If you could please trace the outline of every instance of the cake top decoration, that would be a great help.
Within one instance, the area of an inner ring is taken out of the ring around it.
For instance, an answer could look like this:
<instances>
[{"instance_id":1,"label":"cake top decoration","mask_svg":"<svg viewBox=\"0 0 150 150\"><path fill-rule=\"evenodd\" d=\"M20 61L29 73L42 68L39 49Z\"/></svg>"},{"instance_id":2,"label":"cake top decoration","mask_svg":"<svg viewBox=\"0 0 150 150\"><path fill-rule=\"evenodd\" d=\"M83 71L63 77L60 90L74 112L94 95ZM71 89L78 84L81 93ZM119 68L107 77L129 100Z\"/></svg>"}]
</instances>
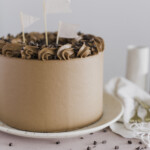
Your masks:
<instances>
[{"instance_id":1,"label":"cake top decoration","mask_svg":"<svg viewBox=\"0 0 150 150\"><path fill-rule=\"evenodd\" d=\"M43 6L44 10L43 8L44 12L44 17L45 33L45 38L46 44L47 46L49 41L48 40L47 25L47 14L51 14L62 13L71 13L72 11L70 7L71 0L44 0L44 6L43 4L44 8ZM58 35L57 37L56 44L58 44L59 38L59 34L56 35ZM59 23L59 29L58 34L60 31L60 26L61 26Z\"/></svg>"},{"instance_id":2,"label":"cake top decoration","mask_svg":"<svg viewBox=\"0 0 150 150\"><path fill-rule=\"evenodd\" d=\"M27 28L28 27L40 19L40 18L25 14L22 12L20 12L21 23L22 27L22 33L23 43L27 43L26 42L24 31L24 28Z\"/></svg>"},{"instance_id":3,"label":"cake top decoration","mask_svg":"<svg viewBox=\"0 0 150 150\"><path fill-rule=\"evenodd\" d=\"M65 38L78 38L77 32L78 30L78 25L71 24L65 23L61 21L60 20L58 28L58 32L56 42L57 45L59 43L59 39L60 37Z\"/></svg>"},{"instance_id":4,"label":"cake top decoration","mask_svg":"<svg viewBox=\"0 0 150 150\"><path fill-rule=\"evenodd\" d=\"M104 42L102 38L89 34L85 34L78 32L78 25L71 24L62 22L63 21L59 21L58 28L58 32L47 32L47 14L64 13L68 13L72 12L71 8L70 7L71 0L43 0L44 4L43 10L45 29L45 33L34 32L26 33L25 34L24 29L28 27L40 19L40 18L29 15L27 15L22 12L20 14L21 18L22 32L14 36L10 34L7 35L7 37L1 37L0 40L0 54L1 54L8 57L15 57L25 59L36 59L45 61L46 60L67 60L75 58L82 58L97 54L105 49L104 48Z\"/></svg>"},{"instance_id":5,"label":"cake top decoration","mask_svg":"<svg viewBox=\"0 0 150 150\"><path fill-rule=\"evenodd\" d=\"M77 37L78 38L60 38L59 40L59 44L56 44L57 32L48 32L48 37L49 45L45 45L45 38L44 33L34 32L30 32L32 33L25 33L26 39L26 44L22 42L22 33L20 33L15 36L8 34L6 38L2 37L0 39L0 54L9 57L15 57L25 59L29 59L50 60L67 60L77 58L82 58L87 57L93 55L95 55L104 50L104 42L102 38L89 34L85 34L78 32Z\"/></svg>"}]
</instances>

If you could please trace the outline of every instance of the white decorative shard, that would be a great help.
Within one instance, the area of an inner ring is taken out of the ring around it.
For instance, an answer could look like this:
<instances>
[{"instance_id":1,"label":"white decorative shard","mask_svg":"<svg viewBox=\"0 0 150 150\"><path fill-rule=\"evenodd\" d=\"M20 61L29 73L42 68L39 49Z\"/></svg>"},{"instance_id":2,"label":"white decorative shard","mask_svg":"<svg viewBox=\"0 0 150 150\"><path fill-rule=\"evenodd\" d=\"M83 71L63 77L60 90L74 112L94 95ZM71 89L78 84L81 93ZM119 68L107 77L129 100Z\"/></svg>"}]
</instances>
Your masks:
<instances>
[{"instance_id":1,"label":"white decorative shard","mask_svg":"<svg viewBox=\"0 0 150 150\"><path fill-rule=\"evenodd\" d=\"M24 29L25 28L29 27L31 25L37 21L40 20L38 19L40 18L29 15L27 15L23 13L21 13L22 21Z\"/></svg>"},{"instance_id":2,"label":"white decorative shard","mask_svg":"<svg viewBox=\"0 0 150 150\"><path fill-rule=\"evenodd\" d=\"M75 38L79 37L77 36L78 28L80 26L72 24L71 24L60 22L59 21L59 25L58 36L64 38Z\"/></svg>"},{"instance_id":3,"label":"white decorative shard","mask_svg":"<svg viewBox=\"0 0 150 150\"><path fill-rule=\"evenodd\" d=\"M70 7L71 0L46 0L46 5L45 3L46 7L45 5L46 11L47 14L58 13L71 13L72 11Z\"/></svg>"}]
</instances>

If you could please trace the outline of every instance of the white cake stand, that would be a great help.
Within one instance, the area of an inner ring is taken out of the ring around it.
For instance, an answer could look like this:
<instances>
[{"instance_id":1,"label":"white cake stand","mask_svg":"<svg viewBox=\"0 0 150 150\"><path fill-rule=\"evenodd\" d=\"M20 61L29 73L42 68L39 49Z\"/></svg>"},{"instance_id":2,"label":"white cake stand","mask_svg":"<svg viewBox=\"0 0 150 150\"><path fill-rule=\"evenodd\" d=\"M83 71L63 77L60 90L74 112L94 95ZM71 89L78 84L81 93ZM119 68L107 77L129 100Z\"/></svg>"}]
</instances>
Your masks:
<instances>
[{"instance_id":1,"label":"white cake stand","mask_svg":"<svg viewBox=\"0 0 150 150\"><path fill-rule=\"evenodd\" d=\"M113 123L120 119L123 113L123 107L121 103L121 102L106 94L104 94L104 110L103 115L100 120L99 120L93 124L83 128L76 130L67 132L51 133L44 133L30 132L18 130L10 127L1 122L0 123L0 131L10 134L11 134L24 137L35 138L51 139L52 138L68 138L73 137L80 136L91 133L101 130L109 126Z\"/></svg>"}]
</instances>

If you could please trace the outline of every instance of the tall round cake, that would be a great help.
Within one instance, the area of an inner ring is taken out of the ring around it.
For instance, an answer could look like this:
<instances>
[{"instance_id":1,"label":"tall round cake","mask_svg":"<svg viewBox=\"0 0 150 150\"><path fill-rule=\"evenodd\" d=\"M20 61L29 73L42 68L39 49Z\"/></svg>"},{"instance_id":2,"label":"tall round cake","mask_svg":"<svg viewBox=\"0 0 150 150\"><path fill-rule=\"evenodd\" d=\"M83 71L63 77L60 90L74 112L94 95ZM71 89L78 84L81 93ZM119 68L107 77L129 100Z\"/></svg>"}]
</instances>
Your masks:
<instances>
[{"instance_id":1,"label":"tall round cake","mask_svg":"<svg viewBox=\"0 0 150 150\"><path fill-rule=\"evenodd\" d=\"M15 36L9 34L5 39L4 37L0 38L0 112L0 120L10 126L21 130L41 132L56 132L73 130L84 127L97 121L101 117L103 110L103 57L104 43L102 38L87 34L78 33L78 37L75 39L67 39L61 38L58 45L55 44L57 33L48 33L49 46L45 45L44 33L31 32L26 34L26 44L22 43L21 33Z\"/></svg>"}]
</instances>

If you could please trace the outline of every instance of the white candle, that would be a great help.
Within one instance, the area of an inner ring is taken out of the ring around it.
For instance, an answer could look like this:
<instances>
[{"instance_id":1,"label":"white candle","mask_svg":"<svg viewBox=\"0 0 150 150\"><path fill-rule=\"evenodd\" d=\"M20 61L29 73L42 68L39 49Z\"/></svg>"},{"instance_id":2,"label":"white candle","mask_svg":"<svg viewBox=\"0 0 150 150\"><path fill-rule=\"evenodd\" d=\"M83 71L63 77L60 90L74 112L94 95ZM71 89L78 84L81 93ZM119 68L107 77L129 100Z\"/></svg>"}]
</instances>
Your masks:
<instances>
[{"instance_id":1,"label":"white candle","mask_svg":"<svg viewBox=\"0 0 150 150\"><path fill-rule=\"evenodd\" d=\"M147 90L148 86L149 86L148 83L149 66L149 49L148 47L140 46L136 46L130 45L129 47L128 45L128 50L127 63L126 78L130 80L142 88L142 89Z\"/></svg>"}]
</instances>

